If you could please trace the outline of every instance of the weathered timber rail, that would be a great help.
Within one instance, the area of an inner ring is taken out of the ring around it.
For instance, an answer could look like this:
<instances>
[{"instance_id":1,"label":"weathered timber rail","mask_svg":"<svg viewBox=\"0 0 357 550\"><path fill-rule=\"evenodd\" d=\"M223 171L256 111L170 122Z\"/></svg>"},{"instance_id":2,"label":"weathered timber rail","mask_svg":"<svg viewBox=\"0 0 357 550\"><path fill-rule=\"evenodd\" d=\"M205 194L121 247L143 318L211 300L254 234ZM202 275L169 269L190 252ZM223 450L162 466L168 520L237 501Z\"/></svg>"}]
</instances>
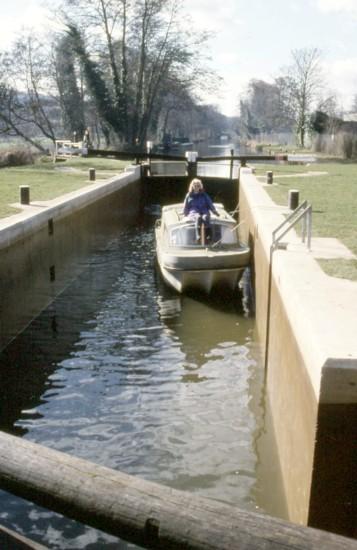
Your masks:
<instances>
[{"instance_id":1,"label":"weathered timber rail","mask_svg":"<svg viewBox=\"0 0 357 550\"><path fill-rule=\"evenodd\" d=\"M231 506L146 481L94 464L10 435L0 432L0 487L17 495L72 518L147 548L167 549L215 550L219 549L228 550L240 549L253 550L315 550L356 550L356 541L326 532L289 523L260 514L244 511Z\"/></svg>"},{"instance_id":2,"label":"weathered timber rail","mask_svg":"<svg viewBox=\"0 0 357 550\"><path fill-rule=\"evenodd\" d=\"M13 531L2 526L0 526L0 548L7 550L48 550L48 547L41 544L35 542Z\"/></svg>"},{"instance_id":3,"label":"weathered timber rail","mask_svg":"<svg viewBox=\"0 0 357 550\"><path fill-rule=\"evenodd\" d=\"M113 158L121 160L128 160L135 159L139 162L140 160L147 161L148 159L152 160L173 161L178 161L187 162L186 156L180 155L172 155L147 152L135 152L137 151L128 152L111 150L97 149L89 149L86 156L91 157L100 157ZM234 161L239 161L245 163L251 161L287 161L288 155L239 155L217 156L197 156L197 162L201 162Z\"/></svg>"}]
</instances>

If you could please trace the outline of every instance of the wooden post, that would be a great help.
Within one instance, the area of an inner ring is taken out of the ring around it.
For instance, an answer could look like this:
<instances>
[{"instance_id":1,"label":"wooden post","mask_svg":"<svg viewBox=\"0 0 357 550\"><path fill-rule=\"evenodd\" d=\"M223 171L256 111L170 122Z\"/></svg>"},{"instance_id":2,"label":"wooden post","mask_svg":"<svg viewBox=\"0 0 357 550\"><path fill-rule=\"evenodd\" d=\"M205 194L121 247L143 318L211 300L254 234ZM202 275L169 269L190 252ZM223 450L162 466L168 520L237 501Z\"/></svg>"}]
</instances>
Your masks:
<instances>
[{"instance_id":1,"label":"wooden post","mask_svg":"<svg viewBox=\"0 0 357 550\"><path fill-rule=\"evenodd\" d=\"M89 171L89 180L91 181L95 181L96 179L96 170L94 168L90 168Z\"/></svg>"},{"instance_id":2,"label":"wooden post","mask_svg":"<svg viewBox=\"0 0 357 550\"><path fill-rule=\"evenodd\" d=\"M102 466L55 451L29 441L0 432L0 488L82 522L144 547L150 548L178 550L184 548L192 550L236 550L244 548L252 550L295 550L356 550L356 544L354 540L317 530L296 525L262 514L250 512L187 492L182 492L128 475Z\"/></svg>"},{"instance_id":3,"label":"wooden post","mask_svg":"<svg viewBox=\"0 0 357 550\"><path fill-rule=\"evenodd\" d=\"M21 185L20 188L20 203L25 205L29 205L30 203L30 186L26 185Z\"/></svg>"},{"instance_id":4,"label":"wooden post","mask_svg":"<svg viewBox=\"0 0 357 550\"><path fill-rule=\"evenodd\" d=\"M295 189L290 189L288 195L288 205L290 210L294 210L298 207L299 203L299 191Z\"/></svg>"},{"instance_id":5,"label":"wooden post","mask_svg":"<svg viewBox=\"0 0 357 550\"><path fill-rule=\"evenodd\" d=\"M271 171L267 171L266 174L266 183L269 184L273 184L273 172Z\"/></svg>"}]
</instances>

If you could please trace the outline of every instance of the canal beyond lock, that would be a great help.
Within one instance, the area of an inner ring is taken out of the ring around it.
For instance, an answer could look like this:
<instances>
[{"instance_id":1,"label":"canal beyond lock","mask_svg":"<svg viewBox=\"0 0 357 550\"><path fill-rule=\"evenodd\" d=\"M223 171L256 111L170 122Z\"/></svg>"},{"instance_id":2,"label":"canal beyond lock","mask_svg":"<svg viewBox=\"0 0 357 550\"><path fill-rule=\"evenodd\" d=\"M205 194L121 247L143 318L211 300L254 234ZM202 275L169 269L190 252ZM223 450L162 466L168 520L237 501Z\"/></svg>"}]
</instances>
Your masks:
<instances>
[{"instance_id":1,"label":"canal beyond lock","mask_svg":"<svg viewBox=\"0 0 357 550\"><path fill-rule=\"evenodd\" d=\"M88 257L82 272L42 314L0 354L0 381L2 390L0 399L1 429L54 449L150 480L231 504L247 510L266 511L265 502L282 498L276 483L273 496L268 494L263 464L267 462L259 450L259 442L264 440L263 371L256 339L254 318L243 311L240 296L179 296L164 286L156 269L153 218L141 225L114 232L107 242ZM135 548L130 544L41 508L4 492L0 492L0 523L52 548L68 549Z\"/></svg>"}]
</instances>

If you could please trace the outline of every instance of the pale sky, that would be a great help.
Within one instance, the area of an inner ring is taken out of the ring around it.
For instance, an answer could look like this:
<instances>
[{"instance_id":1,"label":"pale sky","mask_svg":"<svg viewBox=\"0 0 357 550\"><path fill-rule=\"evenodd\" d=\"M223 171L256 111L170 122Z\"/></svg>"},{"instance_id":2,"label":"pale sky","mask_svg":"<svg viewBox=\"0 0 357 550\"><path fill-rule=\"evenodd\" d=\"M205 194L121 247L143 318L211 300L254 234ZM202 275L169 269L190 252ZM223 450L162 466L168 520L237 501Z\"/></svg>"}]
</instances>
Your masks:
<instances>
[{"instance_id":1,"label":"pale sky","mask_svg":"<svg viewBox=\"0 0 357 550\"><path fill-rule=\"evenodd\" d=\"M215 31L215 37L211 39L209 53L212 59L211 65L224 79L224 85L219 96L209 98L211 102L217 104L226 115L236 115L240 96L244 91L251 78L261 79L270 82L279 74L281 68L291 64L291 50L296 49L316 47L323 51L323 62L328 86L337 93L341 106L348 110L357 91L357 0L270 0L266 3L262 0L225 0L221 2L214 0L183 0L184 7L193 19L196 28ZM46 27L46 11L42 6L42 0L11 0L6 2L2 0L0 24L0 50L8 46L21 26Z\"/></svg>"}]
</instances>

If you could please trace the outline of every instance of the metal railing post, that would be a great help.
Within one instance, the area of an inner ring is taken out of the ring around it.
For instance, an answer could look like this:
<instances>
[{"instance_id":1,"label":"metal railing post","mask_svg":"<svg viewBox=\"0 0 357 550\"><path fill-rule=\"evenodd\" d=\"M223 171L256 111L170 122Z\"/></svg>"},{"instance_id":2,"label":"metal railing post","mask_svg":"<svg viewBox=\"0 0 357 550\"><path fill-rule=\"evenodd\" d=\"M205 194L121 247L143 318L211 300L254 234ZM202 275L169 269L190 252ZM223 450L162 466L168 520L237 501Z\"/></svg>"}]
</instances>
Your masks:
<instances>
[{"instance_id":1,"label":"metal railing post","mask_svg":"<svg viewBox=\"0 0 357 550\"><path fill-rule=\"evenodd\" d=\"M231 149L230 152L231 156L230 165L230 178L232 181L233 177L233 173L234 157L233 159L234 155L234 149Z\"/></svg>"},{"instance_id":2,"label":"metal railing post","mask_svg":"<svg viewBox=\"0 0 357 550\"><path fill-rule=\"evenodd\" d=\"M310 205L307 212L307 220L306 218L307 224L307 246L310 251L311 247L312 229L312 206Z\"/></svg>"}]
</instances>

